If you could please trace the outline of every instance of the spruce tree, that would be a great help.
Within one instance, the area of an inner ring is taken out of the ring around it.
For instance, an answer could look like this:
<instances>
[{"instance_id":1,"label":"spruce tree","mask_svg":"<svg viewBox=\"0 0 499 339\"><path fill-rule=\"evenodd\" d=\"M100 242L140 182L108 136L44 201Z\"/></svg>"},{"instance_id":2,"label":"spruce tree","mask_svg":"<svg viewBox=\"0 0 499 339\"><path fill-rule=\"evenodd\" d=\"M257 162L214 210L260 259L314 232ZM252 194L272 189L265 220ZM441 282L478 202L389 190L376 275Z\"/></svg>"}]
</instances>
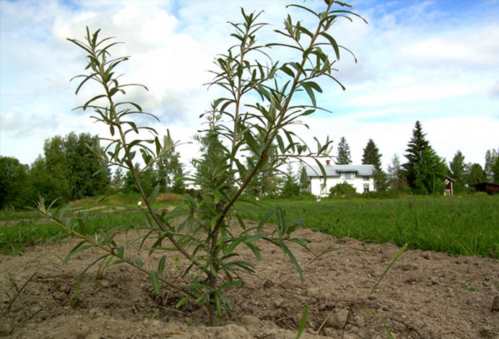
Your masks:
<instances>
[{"instance_id":1,"label":"spruce tree","mask_svg":"<svg viewBox=\"0 0 499 339\"><path fill-rule=\"evenodd\" d=\"M292 168L290 164L287 165L287 170L283 186L282 187L281 193L281 197L285 198L289 198L294 197L299 195L300 191L300 187L296 180L296 179L293 173Z\"/></svg>"},{"instance_id":2,"label":"spruce tree","mask_svg":"<svg viewBox=\"0 0 499 339\"><path fill-rule=\"evenodd\" d=\"M450 176L455 180L454 187L454 192L458 193L465 191L465 185L466 181L465 176L466 175L465 170L465 160L464 156L461 151L457 151L449 165L450 169Z\"/></svg>"},{"instance_id":3,"label":"spruce tree","mask_svg":"<svg viewBox=\"0 0 499 339\"><path fill-rule=\"evenodd\" d=\"M177 156L176 160L177 162L173 168L173 183L171 191L174 193L184 193L186 188L185 186L184 177L184 173L182 163L181 165L180 160Z\"/></svg>"},{"instance_id":4,"label":"spruce tree","mask_svg":"<svg viewBox=\"0 0 499 339\"><path fill-rule=\"evenodd\" d=\"M299 180L300 194L305 194L311 191L309 189L310 187L310 180L306 172L306 170L304 166L302 166L300 170Z\"/></svg>"},{"instance_id":5,"label":"spruce tree","mask_svg":"<svg viewBox=\"0 0 499 339\"><path fill-rule=\"evenodd\" d=\"M492 166L493 182L499 184L499 157L497 157L494 164Z\"/></svg>"},{"instance_id":6,"label":"spruce tree","mask_svg":"<svg viewBox=\"0 0 499 339\"><path fill-rule=\"evenodd\" d=\"M408 161L403 166L403 172L409 186L414 193L419 194L431 194L443 189L443 178L448 171L444 162L435 152L426 139L426 136L422 129L421 123L417 121L414 128L412 137L408 144L405 155Z\"/></svg>"},{"instance_id":7,"label":"spruce tree","mask_svg":"<svg viewBox=\"0 0 499 339\"><path fill-rule=\"evenodd\" d=\"M181 193L185 191L185 186L183 178L183 170L179 154L176 150L174 142L168 130L166 137L164 137L165 152L161 154L160 158L158 159L157 166L158 183L159 183L161 192L166 192Z\"/></svg>"},{"instance_id":8,"label":"spruce tree","mask_svg":"<svg viewBox=\"0 0 499 339\"><path fill-rule=\"evenodd\" d=\"M485 163L484 170L489 181L493 181L493 169L492 169L496 161L496 160L499 156L499 150L496 151L495 149L491 149L486 151L485 159Z\"/></svg>"},{"instance_id":9,"label":"spruce tree","mask_svg":"<svg viewBox=\"0 0 499 339\"><path fill-rule=\"evenodd\" d=\"M196 137L201 144L201 154L200 158L193 160L193 164L196 169L194 180L199 189L199 194L197 198L199 205L199 217L203 220L209 220L217 217L217 214L224 209L224 207L233 191L234 183L234 177L230 167L229 157L227 149L220 140L219 131L215 129L214 125L211 125L204 135Z\"/></svg>"},{"instance_id":10,"label":"spruce tree","mask_svg":"<svg viewBox=\"0 0 499 339\"><path fill-rule=\"evenodd\" d=\"M407 184L405 178L403 174L402 169L399 158L397 154L395 154L392 159L392 163L388 166L388 185L390 190L398 192L403 191L407 188Z\"/></svg>"},{"instance_id":11,"label":"spruce tree","mask_svg":"<svg viewBox=\"0 0 499 339\"><path fill-rule=\"evenodd\" d=\"M349 164L353 161L351 161L351 157L350 148L345 138L346 137L342 137L338 145L337 161L335 162L338 164Z\"/></svg>"},{"instance_id":12,"label":"spruce tree","mask_svg":"<svg viewBox=\"0 0 499 339\"><path fill-rule=\"evenodd\" d=\"M228 161L227 150L222 143L219 138L218 132L214 128L210 128L203 137L197 137L201 144L201 157L193 161L196 171L195 181L202 191L213 191L213 188L221 188L223 192L227 193L233 186L233 178Z\"/></svg>"},{"instance_id":13,"label":"spruce tree","mask_svg":"<svg viewBox=\"0 0 499 339\"><path fill-rule=\"evenodd\" d=\"M372 139L369 139L369 140L366 146L363 150L362 164L369 164L374 166L377 170L381 170L381 155L378 148Z\"/></svg>"},{"instance_id":14,"label":"spruce tree","mask_svg":"<svg viewBox=\"0 0 499 339\"><path fill-rule=\"evenodd\" d=\"M279 179L276 173L276 162L279 161L277 154L277 148L275 145L271 145L268 152L268 156L261 168L261 171L249 185L247 190L248 194L256 197L273 196L278 194ZM251 151L250 154L247 158L247 167L250 169L254 168L255 163L258 159L258 155ZM263 135L259 135L258 138L262 139Z\"/></svg>"},{"instance_id":15,"label":"spruce tree","mask_svg":"<svg viewBox=\"0 0 499 339\"><path fill-rule=\"evenodd\" d=\"M363 151L362 164L369 164L375 167L374 177L376 190L378 191L382 191L386 190L386 176L382 169L381 160L381 155L378 148L372 139L369 139L367 144Z\"/></svg>"}]
</instances>

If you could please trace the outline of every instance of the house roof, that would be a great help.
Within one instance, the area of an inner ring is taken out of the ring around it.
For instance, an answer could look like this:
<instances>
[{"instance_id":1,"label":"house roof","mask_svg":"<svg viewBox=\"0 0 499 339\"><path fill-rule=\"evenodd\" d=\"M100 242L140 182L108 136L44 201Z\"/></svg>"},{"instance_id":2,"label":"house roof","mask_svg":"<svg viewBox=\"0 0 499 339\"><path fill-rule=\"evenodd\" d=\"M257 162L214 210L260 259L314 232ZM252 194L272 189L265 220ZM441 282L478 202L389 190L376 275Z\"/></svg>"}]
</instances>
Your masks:
<instances>
[{"instance_id":1,"label":"house roof","mask_svg":"<svg viewBox=\"0 0 499 339\"><path fill-rule=\"evenodd\" d=\"M375 169L374 165L325 165L324 168L327 177L336 177L340 176L340 173L350 173L355 172L359 176L373 176ZM317 167L306 167L306 172L309 177L322 177L322 171Z\"/></svg>"}]
</instances>

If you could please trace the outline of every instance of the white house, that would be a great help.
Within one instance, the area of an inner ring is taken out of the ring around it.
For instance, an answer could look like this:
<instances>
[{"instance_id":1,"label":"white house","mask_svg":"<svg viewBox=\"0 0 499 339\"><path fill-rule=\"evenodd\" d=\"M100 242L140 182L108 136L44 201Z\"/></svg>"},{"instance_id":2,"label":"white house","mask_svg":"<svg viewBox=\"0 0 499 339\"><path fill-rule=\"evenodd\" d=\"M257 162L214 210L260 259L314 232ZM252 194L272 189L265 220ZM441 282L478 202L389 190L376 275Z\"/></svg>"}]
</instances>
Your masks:
<instances>
[{"instance_id":1,"label":"white house","mask_svg":"<svg viewBox=\"0 0 499 339\"><path fill-rule=\"evenodd\" d=\"M347 183L354 187L357 193L363 193L375 191L374 176L375 169L373 165L332 165L329 161L323 166L326 173L326 179L324 182L324 178L320 169L307 167L306 169L310 182L310 192L314 195L320 197L328 196L331 188L340 183Z\"/></svg>"}]
</instances>

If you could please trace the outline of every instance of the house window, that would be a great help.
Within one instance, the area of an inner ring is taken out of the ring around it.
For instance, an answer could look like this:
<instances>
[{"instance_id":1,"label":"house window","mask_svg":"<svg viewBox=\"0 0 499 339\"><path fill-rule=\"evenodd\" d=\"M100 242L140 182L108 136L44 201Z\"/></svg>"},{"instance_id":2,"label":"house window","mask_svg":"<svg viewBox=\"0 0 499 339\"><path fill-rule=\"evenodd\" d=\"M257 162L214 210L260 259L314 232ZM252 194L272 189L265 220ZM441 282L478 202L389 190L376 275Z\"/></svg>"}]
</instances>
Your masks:
<instances>
[{"instance_id":1,"label":"house window","mask_svg":"<svg viewBox=\"0 0 499 339\"><path fill-rule=\"evenodd\" d=\"M363 188L364 193L369 193L370 189L369 191L369 184L365 184L364 183Z\"/></svg>"},{"instance_id":2,"label":"house window","mask_svg":"<svg viewBox=\"0 0 499 339\"><path fill-rule=\"evenodd\" d=\"M347 180L352 178L352 174L350 173L344 173L343 175L344 179L348 179Z\"/></svg>"},{"instance_id":3,"label":"house window","mask_svg":"<svg viewBox=\"0 0 499 339\"><path fill-rule=\"evenodd\" d=\"M368 181L369 179L370 178L366 176L364 177L363 178L364 181Z\"/></svg>"}]
</instances>

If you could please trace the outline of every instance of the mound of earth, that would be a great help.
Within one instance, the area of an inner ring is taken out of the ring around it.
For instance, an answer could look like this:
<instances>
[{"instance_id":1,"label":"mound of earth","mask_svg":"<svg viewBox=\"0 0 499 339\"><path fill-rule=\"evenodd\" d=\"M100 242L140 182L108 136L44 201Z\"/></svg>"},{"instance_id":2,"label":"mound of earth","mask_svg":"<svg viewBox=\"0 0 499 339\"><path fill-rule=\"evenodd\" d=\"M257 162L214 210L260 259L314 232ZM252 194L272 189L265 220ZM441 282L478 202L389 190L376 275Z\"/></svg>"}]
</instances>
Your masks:
<instances>
[{"instance_id":1,"label":"mound of earth","mask_svg":"<svg viewBox=\"0 0 499 339\"><path fill-rule=\"evenodd\" d=\"M471 257L454 257L441 253L412 250L406 252L383 278L376 289L371 291L399 249L392 245L369 244L349 239L338 239L308 230L300 230L300 236L310 239L310 252L300 248L294 250L304 270L305 281L301 281L284 255L271 245L262 243L263 260L256 263L257 275L246 277L246 285L241 289L230 292L234 311L214 327L207 326L205 312L193 306L179 311L174 306L179 297L167 291L159 297L153 295L146 277L128 266L114 266L103 272L92 269L80 276L81 271L98 256L97 250L78 255L66 265L61 260L78 240L29 248L23 256L0 256L0 336L18 338L293 338L305 304L310 308L305 338L499 338L499 261L491 258ZM120 240L128 240L137 247L135 240L140 234L135 230L120 235ZM148 258L146 265L155 265L158 258L154 256ZM250 252L242 254L251 259Z\"/></svg>"}]
</instances>

